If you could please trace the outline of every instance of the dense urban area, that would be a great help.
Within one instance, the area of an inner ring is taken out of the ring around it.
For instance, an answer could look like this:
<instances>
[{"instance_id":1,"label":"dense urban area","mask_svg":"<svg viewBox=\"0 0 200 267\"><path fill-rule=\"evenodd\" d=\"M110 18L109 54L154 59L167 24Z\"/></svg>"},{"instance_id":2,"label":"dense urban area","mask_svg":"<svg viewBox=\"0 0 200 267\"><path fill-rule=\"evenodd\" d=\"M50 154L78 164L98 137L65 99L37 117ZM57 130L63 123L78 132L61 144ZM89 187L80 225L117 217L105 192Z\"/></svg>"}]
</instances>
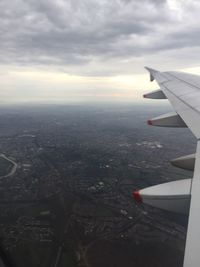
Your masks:
<instances>
[{"instance_id":1,"label":"dense urban area","mask_svg":"<svg viewBox=\"0 0 200 267\"><path fill-rule=\"evenodd\" d=\"M150 118L163 113L171 109L167 105L157 106L133 104L99 105L92 105L51 105L11 107L5 106L0 108L0 241L2 246L16 267L77 267L119 267L124 266L153 267L162 266L181 267L183 259L187 221L187 217L161 211L135 202L132 196L132 191L148 186L163 182L190 177L193 174L170 166L169 159L195 152L196 145L195 140L188 129L168 129L147 126L145 121Z\"/></svg>"}]
</instances>

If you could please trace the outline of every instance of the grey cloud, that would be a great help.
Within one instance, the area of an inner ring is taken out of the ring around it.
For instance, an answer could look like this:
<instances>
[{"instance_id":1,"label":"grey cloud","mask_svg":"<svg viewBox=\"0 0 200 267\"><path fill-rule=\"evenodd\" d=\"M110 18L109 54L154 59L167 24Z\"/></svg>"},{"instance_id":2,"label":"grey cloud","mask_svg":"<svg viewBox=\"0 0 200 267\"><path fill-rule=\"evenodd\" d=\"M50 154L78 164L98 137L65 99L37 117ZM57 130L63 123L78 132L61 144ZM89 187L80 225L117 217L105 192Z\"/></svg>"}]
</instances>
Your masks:
<instances>
[{"instance_id":1,"label":"grey cloud","mask_svg":"<svg viewBox=\"0 0 200 267\"><path fill-rule=\"evenodd\" d=\"M178 17L177 11L171 10L166 0L112 0L108 1L86 0L26 0L14 0L11 2L3 0L0 3L0 33L1 37L0 48L0 56L1 64L30 65L41 65L66 66L66 70L71 68L75 73L77 65L77 72L84 73L84 71L80 71L80 67L84 65L89 67L91 62L97 62L100 64L111 64L110 68L114 70L115 61L128 59L141 58L152 56L156 53L186 47L199 46L199 41L198 37L199 30L195 28L194 21L192 17L192 11L195 4L196 12L196 19L198 19L197 15L200 8L196 0L191 6L188 0L187 4L181 1L182 18ZM91 69L86 72L94 75L95 70ZM187 16L187 20L184 20L184 16ZM173 30L177 26L177 31Z\"/></svg>"}]
</instances>

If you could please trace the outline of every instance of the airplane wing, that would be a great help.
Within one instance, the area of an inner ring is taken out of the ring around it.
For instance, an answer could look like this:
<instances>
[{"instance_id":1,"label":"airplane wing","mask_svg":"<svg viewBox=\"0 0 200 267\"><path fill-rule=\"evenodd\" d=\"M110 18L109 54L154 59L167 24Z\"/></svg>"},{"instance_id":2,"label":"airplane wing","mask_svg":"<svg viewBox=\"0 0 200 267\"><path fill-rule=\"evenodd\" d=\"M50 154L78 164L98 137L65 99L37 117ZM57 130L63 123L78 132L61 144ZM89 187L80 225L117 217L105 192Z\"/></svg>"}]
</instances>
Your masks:
<instances>
[{"instance_id":1,"label":"airplane wing","mask_svg":"<svg viewBox=\"0 0 200 267\"><path fill-rule=\"evenodd\" d=\"M180 72L162 72L146 67L150 74L150 81L156 80L160 87L160 89L145 95L146 98L163 99L167 98L171 103L175 111L175 112L154 118L148 121L148 124L163 127L188 127L197 139L197 147L196 154L186 156L173 160L172 164L178 167L190 170L194 169L193 179L181 180L154 186L132 193L137 201L142 201L153 206L177 212L185 213L189 213L189 219L184 261L184 267L200 267L200 76L188 74Z\"/></svg>"}]
</instances>

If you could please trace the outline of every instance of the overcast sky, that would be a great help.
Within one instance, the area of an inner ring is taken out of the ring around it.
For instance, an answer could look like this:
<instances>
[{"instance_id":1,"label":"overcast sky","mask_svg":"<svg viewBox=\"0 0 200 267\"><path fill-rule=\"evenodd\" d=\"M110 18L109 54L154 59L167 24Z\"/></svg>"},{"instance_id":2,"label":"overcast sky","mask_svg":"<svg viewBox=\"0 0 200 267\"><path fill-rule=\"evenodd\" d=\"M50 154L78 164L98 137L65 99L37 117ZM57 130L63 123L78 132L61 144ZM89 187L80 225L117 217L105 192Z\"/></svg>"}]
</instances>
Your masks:
<instances>
[{"instance_id":1,"label":"overcast sky","mask_svg":"<svg viewBox=\"0 0 200 267\"><path fill-rule=\"evenodd\" d=\"M15 102L58 102L123 101L140 101L143 93L151 88L156 88L156 84L150 84L148 75L143 67L148 66L162 70L184 70L200 74L200 1L195 0L54 0L0 0L0 103Z\"/></svg>"}]
</instances>

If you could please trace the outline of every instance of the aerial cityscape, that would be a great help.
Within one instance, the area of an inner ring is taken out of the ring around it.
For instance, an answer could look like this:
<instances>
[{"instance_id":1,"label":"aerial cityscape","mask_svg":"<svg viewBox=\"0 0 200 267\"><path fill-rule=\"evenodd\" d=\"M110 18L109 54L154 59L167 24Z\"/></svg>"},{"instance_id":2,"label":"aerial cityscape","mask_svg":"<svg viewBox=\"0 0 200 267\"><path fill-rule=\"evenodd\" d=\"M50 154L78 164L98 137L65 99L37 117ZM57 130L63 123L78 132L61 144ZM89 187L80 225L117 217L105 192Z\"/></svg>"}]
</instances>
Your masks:
<instances>
[{"instance_id":1,"label":"aerial cityscape","mask_svg":"<svg viewBox=\"0 0 200 267\"><path fill-rule=\"evenodd\" d=\"M0 267L184 267L200 267L200 193L200 123L200 37L200 0L194 0L43 0L0 0L0 7Z\"/></svg>"},{"instance_id":2,"label":"aerial cityscape","mask_svg":"<svg viewBox=\"0 0 200 267\"><path fill-rule=\"evenodd\" d=\"M15 266L61 267L68 266L90 267L147 266L152 267L161 266L182 267L187 225L187 217L163 211L135 202L132 196L134 190L159 183L191 177L192 173L170 166L169 159L195 152L196 141L188 129L157 128L146 125L146 120L153 117L169 111L170 107L166 105L113 104L83 105L72 105L4 106L0 108L0 233L1 245L8 254Z\"/></svg>"}]
</instances>

